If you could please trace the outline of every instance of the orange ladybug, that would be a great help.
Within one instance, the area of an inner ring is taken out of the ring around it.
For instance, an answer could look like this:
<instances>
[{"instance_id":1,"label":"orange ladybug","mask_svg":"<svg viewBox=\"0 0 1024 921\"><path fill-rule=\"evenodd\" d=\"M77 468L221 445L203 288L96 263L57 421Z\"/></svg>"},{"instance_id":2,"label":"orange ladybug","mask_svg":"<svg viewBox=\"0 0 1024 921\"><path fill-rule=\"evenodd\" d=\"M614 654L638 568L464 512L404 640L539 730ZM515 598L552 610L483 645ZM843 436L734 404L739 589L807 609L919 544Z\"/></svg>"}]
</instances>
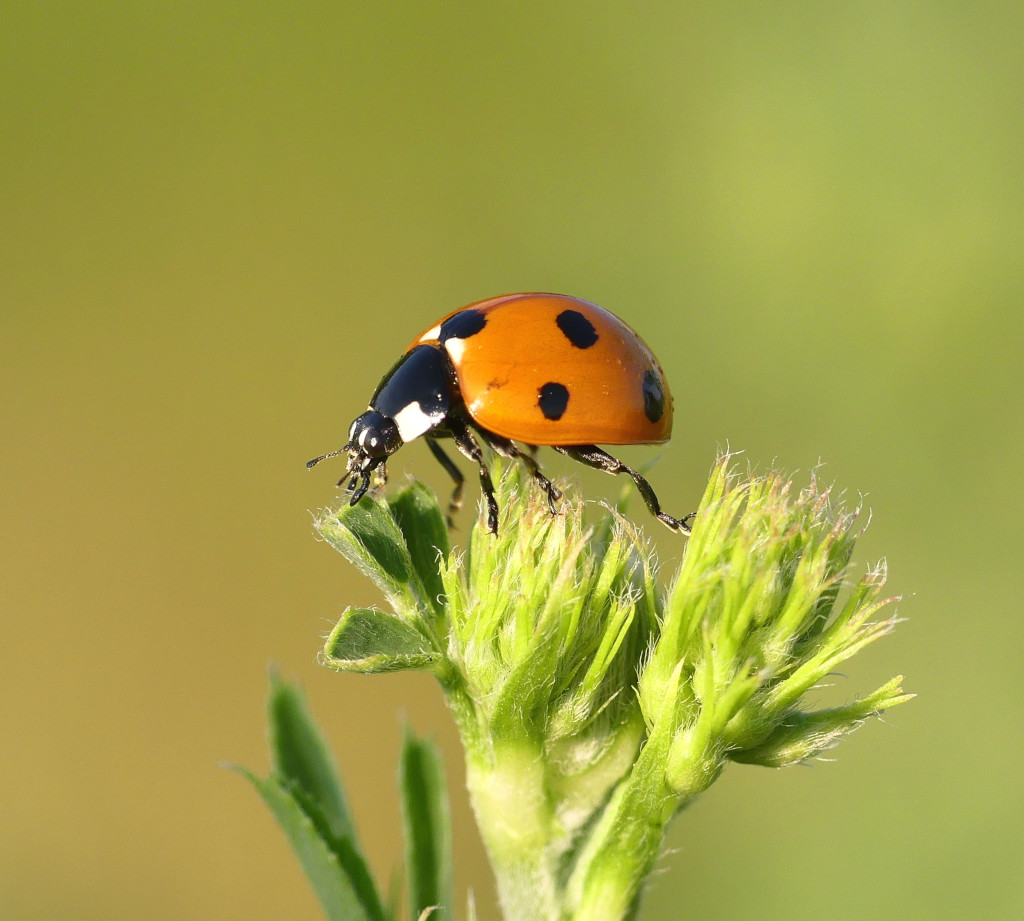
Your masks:
<instances>
[{"instance_id":1,"label":"orange ladybug","mask_svg":"<svg viewBox=\"0 0 1024 921\"><path fill-rule=\"evenodd\" d=\"M672 400L664 374L652 352L634 331L610 312L592 303L562 294L519 293L482 300L447 315L417 337L379 384L365 412L353 421L345 447L307 462L309 468L323 459L347 452L350 504L355 505L367 491L374 470L386 481L386 458L420 435L455 483L448 520L461 503L464 476L438 441L451 437L459 451L478 464L491 532L498 533L498 509L481 442L502 456L522 461L546 494L553 514L561 493L541 471L532 453L537 446L548 446L584 464L612 474L630 475L651 512L671 529L688 533L691 514L680 520L662 512L655 492L644 477L596 445L665 443L672 433ZM532 449L525 454L514 442Z\"/></svg>"}]
</instances>

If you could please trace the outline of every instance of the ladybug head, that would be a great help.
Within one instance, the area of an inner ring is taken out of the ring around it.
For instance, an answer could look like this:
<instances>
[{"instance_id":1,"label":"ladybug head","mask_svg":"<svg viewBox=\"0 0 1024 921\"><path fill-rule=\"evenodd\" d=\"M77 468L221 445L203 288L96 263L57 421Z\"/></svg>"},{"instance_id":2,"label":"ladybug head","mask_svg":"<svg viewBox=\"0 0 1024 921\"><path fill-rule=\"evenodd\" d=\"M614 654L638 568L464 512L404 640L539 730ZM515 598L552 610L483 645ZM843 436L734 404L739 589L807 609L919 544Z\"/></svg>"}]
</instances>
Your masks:
<instances>
[{"instance_id":1,"label":"ladybug head","mask_svg":"<svg viewBox=\"0 0 1024 921\"><path fill-rule=\"evenodd\" d=\"M355 505L368 489L371 473L379 467L383 468L386 459L404 444L395 421L387 416L375 410L369 410L357 418L351 425L348 442L342 449L314 458L306 463L310 469L324 459L344 453L349 455L346 477L351 476L348 489L352 494L351 504ZM345 476L337 485L344 484Z\"/></svg>"},{"instance_id":2,"label":"ladybug head","mask_svg":"<svg viewBox=\"0 0 1024 921\"><path fill-rule=\"evenodd\" d=\"M342 450L349 452L348 473L357 476L365 476L382 464L386 459L404 444L396 424L392 419L374 410L369 410L355 419L351 425L348 442Z\"/></svg>"}]
</instances>

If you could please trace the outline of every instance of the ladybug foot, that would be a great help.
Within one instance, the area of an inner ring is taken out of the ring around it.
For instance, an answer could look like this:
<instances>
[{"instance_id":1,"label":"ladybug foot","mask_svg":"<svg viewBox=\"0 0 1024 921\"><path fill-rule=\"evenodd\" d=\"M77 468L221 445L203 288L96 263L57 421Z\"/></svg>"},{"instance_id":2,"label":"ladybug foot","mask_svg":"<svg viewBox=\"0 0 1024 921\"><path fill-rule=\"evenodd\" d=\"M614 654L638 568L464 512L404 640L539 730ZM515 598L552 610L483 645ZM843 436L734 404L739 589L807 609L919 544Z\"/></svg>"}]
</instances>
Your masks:
<instances>
[{"instance_id":1,"label":"ladybug foot","mask_svg":"<svg viewBox=\"0 0 1024 921\"><path fill-rule=\"evenodd\" d=\"M552 515L556 515L560 513L556 503L560 501L563 496L562 492L551 484L546 478L541 478L545 481L541 485L546 490L549 508Z\"/></svg>"},{"instance_id":2,"label":"ladybug foot","mask_svg":"<svg viewBox=\"0 0 1024 921\"><path fill-rule=\"evenodd\" d=\"M696 511L685 516L681 519L678 519L665 513L660 513L655 516L672 530L685 534L690 534L692 530L692 522L696 518Z\"/></svg>"},{"instance_id":3,"label":"ladybug foot","mask_svg":"<svg viewBox=\"0 0 1024 921\"><path fill-rule=\"evenodd\" d=\"M488 512L488 529L491 534L497 536L498 532L498 526L499 510L496 499L492 494L487 494Z\"/></svg>"}]
</instances>

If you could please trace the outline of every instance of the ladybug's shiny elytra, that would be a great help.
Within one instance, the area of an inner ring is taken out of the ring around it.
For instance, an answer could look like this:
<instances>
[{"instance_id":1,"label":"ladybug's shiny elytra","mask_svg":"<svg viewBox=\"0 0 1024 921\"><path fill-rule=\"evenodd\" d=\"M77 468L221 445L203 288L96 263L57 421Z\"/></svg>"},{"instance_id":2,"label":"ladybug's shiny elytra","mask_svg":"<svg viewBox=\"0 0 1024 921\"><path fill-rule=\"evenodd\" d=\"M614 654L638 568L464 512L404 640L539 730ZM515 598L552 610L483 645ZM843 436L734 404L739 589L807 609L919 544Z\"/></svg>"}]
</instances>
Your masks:
<instances>
[{"instance_id":1,"label":"ladybug's shiny elytra","mask_svg":"<svg viewBox=\"0 0 1024 921\"><path fill-rule=\"evenodd\" d=\"M599 448L597 444L645 444L666 442L672 433L672 399L661 366L641 338L613 314L587 301L563 295L525 293L489 298L451 313L417 337L379 384L365 412L353 421L345 447L307 462L309 467L334 454L349 453L346 476L353 506L366 494L373 471L386 481L386 458L420 435L455 483L448 520L461 504L463 475L438 441L450 437L462 454L476 462L487 505L489 530L497 533L498 509L481 442L503 456L523 462L547 496L553 514L561 493L541 471L531 451L546 445L582 463L612 474L629 474L651 512L671 529L689 533L689 515L681 520L662 512L656 495L645 477ZM532 449L527 454L515 442Z\"/></svg>"}]
</instances>

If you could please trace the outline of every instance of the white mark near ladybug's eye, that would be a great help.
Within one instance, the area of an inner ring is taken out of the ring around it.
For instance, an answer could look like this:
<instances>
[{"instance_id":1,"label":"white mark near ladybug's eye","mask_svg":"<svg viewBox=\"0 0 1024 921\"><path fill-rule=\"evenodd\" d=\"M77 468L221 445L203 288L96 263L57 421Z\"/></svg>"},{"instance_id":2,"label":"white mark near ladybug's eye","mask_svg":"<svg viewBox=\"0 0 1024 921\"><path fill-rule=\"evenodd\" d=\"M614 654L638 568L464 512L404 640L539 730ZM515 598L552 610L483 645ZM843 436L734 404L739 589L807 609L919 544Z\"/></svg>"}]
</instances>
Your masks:
<instances>
[{"instance_id":1,"label":"white mark near ladybug's eye","mask_svg":"<svg viewBox=\"0 0 1024 921\"><path fill-rule=\"evenodd\" d=\"M444 346L454 364L457 365L461 362L466 346L465 340L452 337L445 341Z\"/></svg>"},{"instance_id":2,"label":"white mark near ladybug's eye","mask_svg":"<svg viewBox=\"0 0 1024 921\"><path fill-rule=\"evenodd\" d=\"M403 442L407 443L428 431L435 426L444 418L443 414L426 414L418 401L412 401L400 411L394 414L393 418Z\"/></svg>"}]
</instances>

